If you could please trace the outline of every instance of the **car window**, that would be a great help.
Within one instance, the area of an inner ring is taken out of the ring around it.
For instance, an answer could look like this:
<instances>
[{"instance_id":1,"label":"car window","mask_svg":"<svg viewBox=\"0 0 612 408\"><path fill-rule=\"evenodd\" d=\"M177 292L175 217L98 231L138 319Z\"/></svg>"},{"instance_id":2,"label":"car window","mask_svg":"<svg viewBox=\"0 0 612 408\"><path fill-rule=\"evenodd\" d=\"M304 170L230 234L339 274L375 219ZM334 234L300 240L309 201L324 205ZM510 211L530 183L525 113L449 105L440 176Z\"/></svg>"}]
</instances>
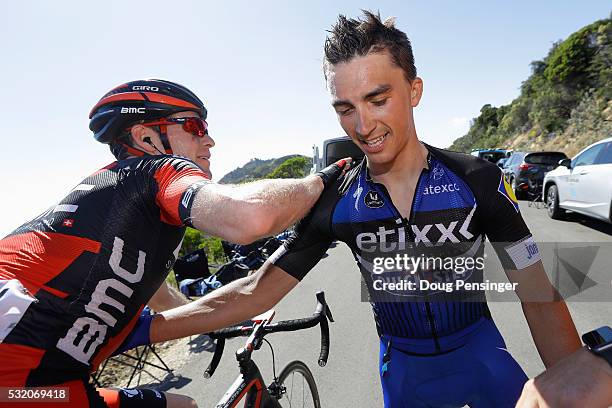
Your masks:
<instances>
[{"instance_id":1,"label":"car window","mask_svg":"<svg viewBox=\"0 0 612 408\"><path fill-rule=\"evenodd\" d=\"M520 163L525 155L525 153L519 152L515 152L511 157L512 162L511 165L516 165Z\"/></svg>"},{"instance_id":2,"label":"car window","mask_svg":"<svg viewBox=\"0 0 612 408\"><path fill-rule=\"evenodd\" d=\"M601 149L598 158L597 156L596 164L608 164L612 163L612 142L605 143L605 146Z\"/></svg>"},{"instance_id":3,"label":"car window","mask_svg":"<svg viewBox=\"0 0 612 408\"><path fill-rule=\"evenodd\" d=\"M604 144L598 144L588 149L575 158L572 162L572 167L595 164L594 162L600 150L603 148Z\"/></svg>"},{"instance_id":4,"label":"car window","mask_svg":"<svg viewBox=\"0 0 612 408\"><path fill-rule=\"evenodd\" d=\"M532 153L525 157L525 162L530 164L551 165L557 165L560 160L567 158L565 154L560 152L544 152L542 153Z\"/></svg>"},{"instance_id":5,"label":"car window","mask_svg":"<svg viewBox=\"0 0 612 408\"><path fill-rule=\"evenodd\" d=\"M346 138L348 139L336 141L328 144L325 151L325 160L324 162L326 166L346 157L352 157L357 165L361 160L365 154L351 141L353 140Z\"/></svg>"}]
</instances>

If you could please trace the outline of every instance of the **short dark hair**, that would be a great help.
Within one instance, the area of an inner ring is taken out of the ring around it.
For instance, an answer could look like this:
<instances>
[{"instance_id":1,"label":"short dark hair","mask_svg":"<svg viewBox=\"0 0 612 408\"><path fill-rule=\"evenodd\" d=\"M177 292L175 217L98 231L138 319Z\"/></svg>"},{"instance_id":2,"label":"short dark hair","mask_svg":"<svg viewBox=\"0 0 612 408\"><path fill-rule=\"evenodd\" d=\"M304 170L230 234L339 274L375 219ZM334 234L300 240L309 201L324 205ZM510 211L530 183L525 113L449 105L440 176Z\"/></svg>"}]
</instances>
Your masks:
<instances>
[{"instance_id":1,"label":"short dark hair","mask_svg":"<svg viewBox=\"0 0 612 408\"><path fill-rule=\"evenodd\" d=\"M364 19L349 19L340 14L338 20L329 32L330 34L326 39L324 48L325 54L323 69L326 80L331 66L340 63L347 62L357 56L364 56L370 53L379 53L386 50L390 55L394 63L404 71L405 76L408 81L414 80L417 74L411 44L405 33L394 26L395 18L389 18L382 22L380 15L367 10L362 10L364 14Z\"/></svg>"}]
</instances>

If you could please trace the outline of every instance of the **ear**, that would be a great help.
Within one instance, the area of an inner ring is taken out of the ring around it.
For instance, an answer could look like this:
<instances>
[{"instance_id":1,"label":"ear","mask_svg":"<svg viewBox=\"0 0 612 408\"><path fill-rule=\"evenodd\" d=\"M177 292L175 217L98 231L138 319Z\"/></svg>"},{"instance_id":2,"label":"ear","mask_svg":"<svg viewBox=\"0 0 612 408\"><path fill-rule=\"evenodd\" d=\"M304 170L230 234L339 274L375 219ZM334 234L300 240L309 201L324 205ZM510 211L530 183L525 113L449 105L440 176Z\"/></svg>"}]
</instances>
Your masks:
<instances>
[{"instance_id":1,"label":"ear","mask_svg":"<svg viewBox=\"0 0 612 408\"><path fill-rule=\"evenodd\" d=\"M156 154L157 152L151 144L144 142L144 138L150 138L153 143L155 143L157 139L157 133L150 128L140 125L134 125L131 129L131 139L134 147L151 154Z\"/></svg>"},{"instance_id":2,"label":"ear","mask_svg":"<svg viewBox=\"0 0 612 408\"><path fill-rule=\"evenodd\" d=\"M417 77L411 82L411 105L413 108L417 106L418 106L419 103L423 93L423 82L421 78Z\"/></svg>"}]
</instances>

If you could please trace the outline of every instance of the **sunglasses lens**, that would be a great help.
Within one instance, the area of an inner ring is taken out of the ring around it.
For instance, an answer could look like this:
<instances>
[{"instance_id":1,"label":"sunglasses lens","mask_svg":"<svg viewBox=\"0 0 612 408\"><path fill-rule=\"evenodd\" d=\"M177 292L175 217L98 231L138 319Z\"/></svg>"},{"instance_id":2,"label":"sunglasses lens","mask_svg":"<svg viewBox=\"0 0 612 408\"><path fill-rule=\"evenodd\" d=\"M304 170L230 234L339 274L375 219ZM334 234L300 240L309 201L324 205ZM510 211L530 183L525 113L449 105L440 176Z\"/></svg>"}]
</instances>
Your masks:
<instances>
[{"instance_id":1,"label":"sunglasses lens","mask_svg":"<svg viewBox=\"0 0 612 408\"><path fill-rule=\"evenodd\" d=\"M203 137L205 136L207 129L207 123L203 120L199 118L191 117L186 119L183 125L183 129L188 132L196 136Z\"/></svg>"}]
</instances>

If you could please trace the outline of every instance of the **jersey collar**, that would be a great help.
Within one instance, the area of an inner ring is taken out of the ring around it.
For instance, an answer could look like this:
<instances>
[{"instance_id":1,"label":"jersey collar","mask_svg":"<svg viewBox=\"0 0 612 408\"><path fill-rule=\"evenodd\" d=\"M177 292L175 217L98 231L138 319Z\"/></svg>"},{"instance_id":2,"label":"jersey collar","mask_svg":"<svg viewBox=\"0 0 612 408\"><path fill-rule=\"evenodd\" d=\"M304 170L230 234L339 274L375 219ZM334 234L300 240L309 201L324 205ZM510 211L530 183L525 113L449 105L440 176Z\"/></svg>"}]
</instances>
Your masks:
<instances>
[{"instance_id":1,"label":"jersey collar","mask_svg":"<svg viewBox=\"0 0 612 408\"><path fill-rule=\"evenodd\" d=\"M426 159L423 164L422 169L428 171L432 168L432 161L434 158L431 151L430 146L424 143L423 144L428 151ZM361 163L362 168L361 170L363 173L367 182L374 182L371 177L369 170L367 159L367 156L364 155L364 157Z\"/></svg>"}]
</instances>

